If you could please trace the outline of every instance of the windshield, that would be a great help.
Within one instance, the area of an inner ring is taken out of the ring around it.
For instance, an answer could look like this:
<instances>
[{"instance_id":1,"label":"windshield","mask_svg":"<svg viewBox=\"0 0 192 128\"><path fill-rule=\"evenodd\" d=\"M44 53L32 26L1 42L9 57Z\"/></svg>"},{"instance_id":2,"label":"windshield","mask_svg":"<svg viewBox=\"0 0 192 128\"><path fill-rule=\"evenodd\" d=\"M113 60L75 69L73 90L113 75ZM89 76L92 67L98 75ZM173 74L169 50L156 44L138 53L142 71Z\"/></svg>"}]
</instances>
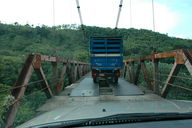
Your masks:
<instances>
[{"instance_id":1,"label":"windshield","mask_svg":"<svg viewBox=\"0 0 192 128\"><path fill-rule=\"evenodd\" d=\"M15 1L7 0L5 1L0 1L0 112L0 127L28 127L56 123L63 124L63 122L71 124L75 121L75 124L84 123L88 121L108 119L112 116L118 116L117 120L124 118L131 119L140 115L147 120L152 120L152 118L148 119L152 114L153 119L159 119L168 116L170 120L173 115L179 118L185 117L190 118L192 110L192 57L191 16L191 2L187 1L171 0L167 1L161 0L118 0L114 1L108 0L67 0L63 1L55 0L13 0Z\"/></svg>"}]
</instances>

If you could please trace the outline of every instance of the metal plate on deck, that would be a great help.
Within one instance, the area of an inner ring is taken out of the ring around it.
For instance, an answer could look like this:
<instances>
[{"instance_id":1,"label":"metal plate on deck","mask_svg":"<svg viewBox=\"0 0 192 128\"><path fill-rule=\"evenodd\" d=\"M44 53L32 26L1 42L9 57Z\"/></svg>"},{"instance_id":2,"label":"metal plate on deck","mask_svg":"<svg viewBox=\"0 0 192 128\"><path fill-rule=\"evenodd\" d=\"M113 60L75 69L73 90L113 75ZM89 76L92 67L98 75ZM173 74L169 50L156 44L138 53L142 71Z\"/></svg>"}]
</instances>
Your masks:
<instances>
[{"instance_id":1,"label":"metal plate on deck","mask_svg":"<svg viewBox=\"0 0 192 128\"><path fill-rule=\"evenodd\" d=\"M81 81L77 86L77 87L72 90L70 96L99 96L99 92L98 85L93 83L93 79L89 77L87 77Z\"/></svg>"},{"instance_id":2,"label":"metal plate on deck","mask_svg":"<svg viewBox=\"0 0 192 128\"><path fill-rule=\"evenodd\" d=\"M130 83L125 80L121 78L119 78L118 83L118 84L114 86L114 95L118 96L122 96L135 95L142 95L145 93L135 85Z\"/></svg>"},{"instance_id":3,"label":"metal plate on deck","mask_svg":"<svg viewBox=\"0 0 192 128\"><path fill-rule=\"evenodd\" d=\"M99 90L99 85L94 83L93 84L93 79L88 76L80 82L77 86L77 87L72 90L70 96L98 96L100 95ZM142 95L144 94L143 91L136 86L132 84L121 78L120 77L118 84L119 85L112 85L109 87L113 87L113 93L110 94L117 96L121 96L138 95Z\"/></svg>"}]
</instances>

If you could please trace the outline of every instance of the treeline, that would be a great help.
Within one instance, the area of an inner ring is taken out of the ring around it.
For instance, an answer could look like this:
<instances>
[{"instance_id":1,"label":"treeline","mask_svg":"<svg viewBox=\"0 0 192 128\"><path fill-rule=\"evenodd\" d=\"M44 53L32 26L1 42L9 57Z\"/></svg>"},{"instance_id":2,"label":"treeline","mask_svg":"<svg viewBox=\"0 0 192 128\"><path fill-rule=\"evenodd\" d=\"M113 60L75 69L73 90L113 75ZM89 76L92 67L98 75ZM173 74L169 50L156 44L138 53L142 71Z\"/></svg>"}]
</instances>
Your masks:
<instances>
[{"instance_id":1,"label":"treeline","mask_svg":"<svg viewBox=\"0 0 192 128\"><path fill-rule=\"evenodd\" d=\"M0 45L1 49L0 51L0 55L11 56L25 56L31 53L38 53L57 56L64 57L62 58L82 59L81 56L86 56L86 61L88 61L89 37L92 36L122 36L124 40L124 44L125 52L124 56L127 58L135 56L144 56L149 54L155 49L160 52L178 49L187 49L192 48L192 40L169 37L168 35L162 34L148 30L141 29L139 30L131 28L132 29L119 29L115 30L110 28L104 28L92 26L84 26L85 33L86 37L84 38L80 27L76 25L62 25L54 27L43 26L39 26L35 27L28 25L29 24L23 26L16 23L12 25L8 25L0 23Z\"/></svg>"}]
</instances>

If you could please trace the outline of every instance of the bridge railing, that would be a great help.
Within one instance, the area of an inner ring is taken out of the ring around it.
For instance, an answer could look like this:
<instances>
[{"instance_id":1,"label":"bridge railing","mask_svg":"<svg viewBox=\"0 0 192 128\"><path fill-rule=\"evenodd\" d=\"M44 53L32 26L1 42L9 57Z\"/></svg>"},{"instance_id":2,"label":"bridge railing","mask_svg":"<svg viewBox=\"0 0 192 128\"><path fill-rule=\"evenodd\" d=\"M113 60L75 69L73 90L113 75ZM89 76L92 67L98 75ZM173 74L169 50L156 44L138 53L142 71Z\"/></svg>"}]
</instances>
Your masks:
<instances>
[{"instance_id":1,"label":"bridge railing","mask_svg":"<svg viewBox=\"0 0 192 128\"><path fill-rule=\"evenodd\" d=\"M124 60L125 65L124 70L124 74L122 75L126 78L132 83L136 85L138 84L139 78L143 77L144 81L146 82L147 88L153 91L157 94L163 97L167 96L169 91L171 91L170 89L171 87L178 88L183 90L192 92L192 50L187 50L182 49L178 50L160 53L154 53L151 55L144 57ZM181 84L184 79L183 83L187 83L185 81L189 81L187 86L183 85L176 85L173 81L177 81ZM169 65L173 65L170 71L170 73L168 68L166 68L166 64ZM185 74L182 76L178 76L178 74ZM177 80L178 79L183 79L181 80ZM173 61L171 59L172 57ZM168 62L169 64L166 63ZM172 64L170 63L173 62Z\"/></svg>"},{"instance_id":2,"label":"bridge railing","mask_svg":"<svg viewBox=\"0 0 192 128\"><path fill-rule=\"evenodd\" d=\"M57 57L47 56L45 55L36 54L32 55L29 55L26 59L23 66L13 87L8 89L2 90L0 90L1 94L3 92L9 91L11 90L12 99L11 103L7 106L1 106L0 105L1 109L5 109L8 110L4 113L5 117L5 127L12 127L18 110L20 105L21 100L26 97L25 94L27 88L33 84L41 83L42 89L37 91L44 91L47 97L49 98L60 93L64 88L65 78L67 76L69 84L73 83L84 75L89 72L90 68L88 63L81 62L77 61L67 60L61 59ZM43 63L45 62L50 62L53 68L52 73L51 83L49 86L49 83L45 73L43 69ZM30 82L29 81L32 76L33 72L35 72L40 80ZM58 70L60 65L61 71Z\"/></svg>"}]
</instances>

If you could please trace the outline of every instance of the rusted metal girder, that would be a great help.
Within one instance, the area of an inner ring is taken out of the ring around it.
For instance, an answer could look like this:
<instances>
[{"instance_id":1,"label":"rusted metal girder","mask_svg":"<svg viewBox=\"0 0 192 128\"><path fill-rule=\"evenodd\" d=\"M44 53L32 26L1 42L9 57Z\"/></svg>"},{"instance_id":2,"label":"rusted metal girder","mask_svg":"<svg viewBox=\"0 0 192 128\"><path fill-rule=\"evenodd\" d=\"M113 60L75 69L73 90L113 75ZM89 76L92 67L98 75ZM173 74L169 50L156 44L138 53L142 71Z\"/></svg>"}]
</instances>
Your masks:
<instances>
[{"instance_id":1,"label":"rusted metal girder","mask_svg":"<svg viewBox=\"0 0 192 128\"><path fill-rule=\"evenodd\" d=\"M77 68L77 64L74 63L73 67L74 65L73 69L74 68L73 72L74 70L73 75L73 81L74 83L77 79L77 70L78 72Z\"/></svg>"},{"instance_id":2,"label":"rusted metal girder","mask_svg":"<svg viewBox=\"0 0 192 128\"><path fill-rule=\"evenodd\" d=\"M130 70L132 75L131 74L132 78L132 83L134 83L135 79L135 71L134 67L135 65L133 61L131 64L131 66Z\"/></svg>"},{"instance_id":3,"label":"rusted metal girder","mask_svg":"<svg viewBox=\"0 0 192 128\"><path fill-rule=\"evenodd\" d=\"M80 68L80 64L77 64L77 80L81 77Z\"/></svg>"},{"instance_id":4,"label":"rusted metal girder","mask_svg":"<svg viewBox=\"0 0 192 128\"><path fill-rule=\"evenodd\" d=\"M43 81L43 87L41 88L47 88L45 91L47 97L50 98L54 95L53 94L50 88L44 73L42 67L38 68L40 69L35 69L35 71L39 77L39 78L43 80L42 83Z\"/></svg>"},{"instance_id":5,"label":"rusted metal girder","mask_svg":"<svg viewBox=\"0 0 192 128\"><path fill-rule=\"evenodd\" d=\"M132 76L131 67L128 63L127 66L127 70L130 83L131 82L134 82L132 80Z\"/></svg>"},{"instance_id":6,"label":"rusted metal girder","mask_svg":"<svg viewBox=\"0 0 192 128\"><path fill-rule=\"evenodd\" d=\"M150 75L148 71L144 62L142 60L141 62L141 68L144 75L144 78L147 84L147 88L151 90L153 90L154 89L152 85L152 81L150 79Z\"/></svg>"},{"instance_id":7,"label":"rusted metal girder","mask_svg":"<svg viewBox=\"0 0 192 128\"><path fill-rule=\"evenodd\" d=\"M181 67L181 64L174 63L174 64L169 75L163 88L161 92L161 96L164 97L166 97L168 91L170 87L170 83L171 85L174 81L175 79L176 78L171 76L176 76L178 73Z\"/></svg>"},{"instance_id":8,"label":"rusted metal girder","mask_svg":"<svg viewBox=\"0 0 192 128\"><path fill-rule=\"evenodd\" d=\"M188 70L192 77L192 50L184 50L184 54L185 66L186 66Z\"/></svg>"},{"instance_id":9,"label":"rusted metal girder","mask_svg":"<svg viewBox=\"0 0 192 128\"><path fill-rule=\"evenodd\" d=\"M48 56L44 55L36 54L36 56L40 56L42 63L43 61L52 62L65 63L70 63L70 64L74 63L78 64L76 63L81 64L89 64L87 63L82 62L78 61L68 60L61 59L57 57Z\"/></svg>"},{"instance_id":10,"label":"rusted metal girder","mask_svg":"<svg viewBox=\"0 0 192 128\"><path fill-rule=\"evenodd\" d=\"M127 73L127 63L124 64L123 73L123 78L125 78Z\"/></svg>"},{"instance_id":11,"label":"rusted metal girder","mask_svg":"<svg viewBox=\"0 0 192 128\"><path fill-rule=\"evenodd\" d=\"M51 88L56 91L53 92L57 92L58 80L58 65L57 60L56 62L52 62L52 79Z\"/></svg>"},{"instance_id":12,"label":"rusted metal girder","mask_svg":"<svg viewBox=\"0 0 192 128\"><path fill-rule=\"evenodd\" d=\"M157 81L158 79L158 63L159 59L154 59L152 60L153 70L153 80L154 92L157 94L161 93L159 91L159 82Z\"/></svg>"},{"instance_id":13,"label":"rusted metal girder","mask_svg":"<svg viewBox=\"0 0 192 128\"><path fill-rule=\"evenodd\" d=\"M63 63L63 64L60 76L59 84L60 85L56 86L56 90L57 92L55 93L59 94L63 89L65 79L65 75L66 73L67 67L66 63Z\"/></svg>"},{"instance_id":14,"label":"rusted metal girder","mask_svg":"<svg viewBox=\"0 0 192 128\"><path fill-rule=\"evenodd\" d=\"M78 69L79 73L79 77L82 77L83 73L82 72L83 66L84 65L80 64Z\"/></svg>"},{"instance_id":15,"label":"rusted metal girder","mask_svg":"<svg viewBox=\"0 0 192 128\"><path fill-rule=\"evenodd\" d=\"M185 65L190 74L192 75L192 50L180 49L179 50L169 51L170 52L157 53L153 53L153 54L146 57L129 59L125 60L124 61L125 64L129 65L134 62L137 61L141 62L141 68L144 74L145 81L147 82L148 87L150 87L150 89L154 89L155 93L159 94L164 97L166 97L170 87L171 86L184 89L186 90L190 90L192 89L187 89L183 87L174 85L172 84L174 81L175 77L172 76L176 76L182 64ZM171 71L161 92L161 94L159 90L158 69L158 61L164 58L174 58L175 61ZM153 79L150 79L149 77L149 73L144 63L145 60L149 60L153 62ZM134 84L137 84L137 80L139 73L139 71L136 71ZM140 67L138 64L138 68ZM128 76L132 76L131 74ZM152 85L153 82L153 87Z\"/></svg>"},{"instance_id":16,"label":"rusted metal girder","mask_svg":"<svg viewBox=\"0 0 192 128\"><path fill-rule=\"evenodd\" d=\"M180 64L184 64L185 62L185 60L183 58L183 54L185 50L179 49L180 50L168 51L170 52L157 53L150 55L146 57L137 58L129 59L125 60L124 62L128 63L129 62L140 61L151 60L155 59L170 58L176 58L177 63Z\"/></svg>"},{"instance_id":17,"label":"rusted metal girder","mask_svg":"<svg viewBox=\"0 0 192 128\"><path fill-rule=\"evenodd\" d=\"M138 81L141 68L141 62L139 62L139 65L138 63L135 76L134 83L136 86Z\"/></svg>"},{"instance_id":18,"label":"rusted metal girder","mask_svg":"<svg viewBox=\"0 0 192 128\"><path fill-rule=\"evenodd\" d=\"M24 93L26 89L26 87L20 87L22 88L17 88L12 91L12 95L13 95L16 101L13 105L10 106L8 110L5 114L6 117L4 118L6 119L5 122L5 128L9 128L12 127L13 123L17 113L18 109L20 105L20 100L18 99L21 99L24 95ZM33 71L33 67L32 62L33 64L34 56L32 55L30 55L26 60L24 65L15 84L14 87L16 87L22 85L27 85L28 81L29 81Z\"/></svg>"},{"instance_id":19,"label":"rusted metal girder","mask_svg":"<svg viewBox=\"0 0 192 128\"><path fill-rule=\"evenodd\" d=\"M67 67L67 73L69 85L70 84L74 83L73 82L72 79L73 81L72 75L73 77L72 66L68 64Z\"/></svg>"},{"instance_id":20,"label":"rusted metal girder","mask_svg":"<svg viewBox=\"0 0 192 128\"><path fill-rule=\"evenodd\" d=\"M42 67L41 63L45 61L51 62L53 66L52 84L54 85L54 89L57 89L53 91L56 91L58 94L63 88L64 80L66 72L68 72L70 76L70 79L72 79L71 75L74 73L75 75L77 75L77 66L75 68L74 72L71 72L72 69L73 71L73 67L70 68L66 66L75 65L77 65L81 64L82 66L87 68L80 68L85 71L80 71L84 74L88 72L89 70L89 65L90 64L77 61L72 61L60 59L56 57L52 57L44 55L36 54L34 55L29 55L26 60L20 73L14 86L15 87L16 87L13 91L12 89L12 95L13 95L15 99L15 103L9 107L7 112L3 115L5 115L5 127L8 128L12 127L13 125L14 120L16 116L18 109L20 105L20 101L24 96L24 94L27 88L28 83L31 77L33 71L35 70L35 71L40 79L42 80L42 88L45 88L44 91L49 99L51 97L53 96L53 93L48 83L44 73ZM63 65L62 70L60 75L60 79L58 82L58 63L62 63ZM76 76L74 76L75 78L76 81ZM18 87L19 85L19 88L16 88Z\"/></svg>"}]
</instances>

